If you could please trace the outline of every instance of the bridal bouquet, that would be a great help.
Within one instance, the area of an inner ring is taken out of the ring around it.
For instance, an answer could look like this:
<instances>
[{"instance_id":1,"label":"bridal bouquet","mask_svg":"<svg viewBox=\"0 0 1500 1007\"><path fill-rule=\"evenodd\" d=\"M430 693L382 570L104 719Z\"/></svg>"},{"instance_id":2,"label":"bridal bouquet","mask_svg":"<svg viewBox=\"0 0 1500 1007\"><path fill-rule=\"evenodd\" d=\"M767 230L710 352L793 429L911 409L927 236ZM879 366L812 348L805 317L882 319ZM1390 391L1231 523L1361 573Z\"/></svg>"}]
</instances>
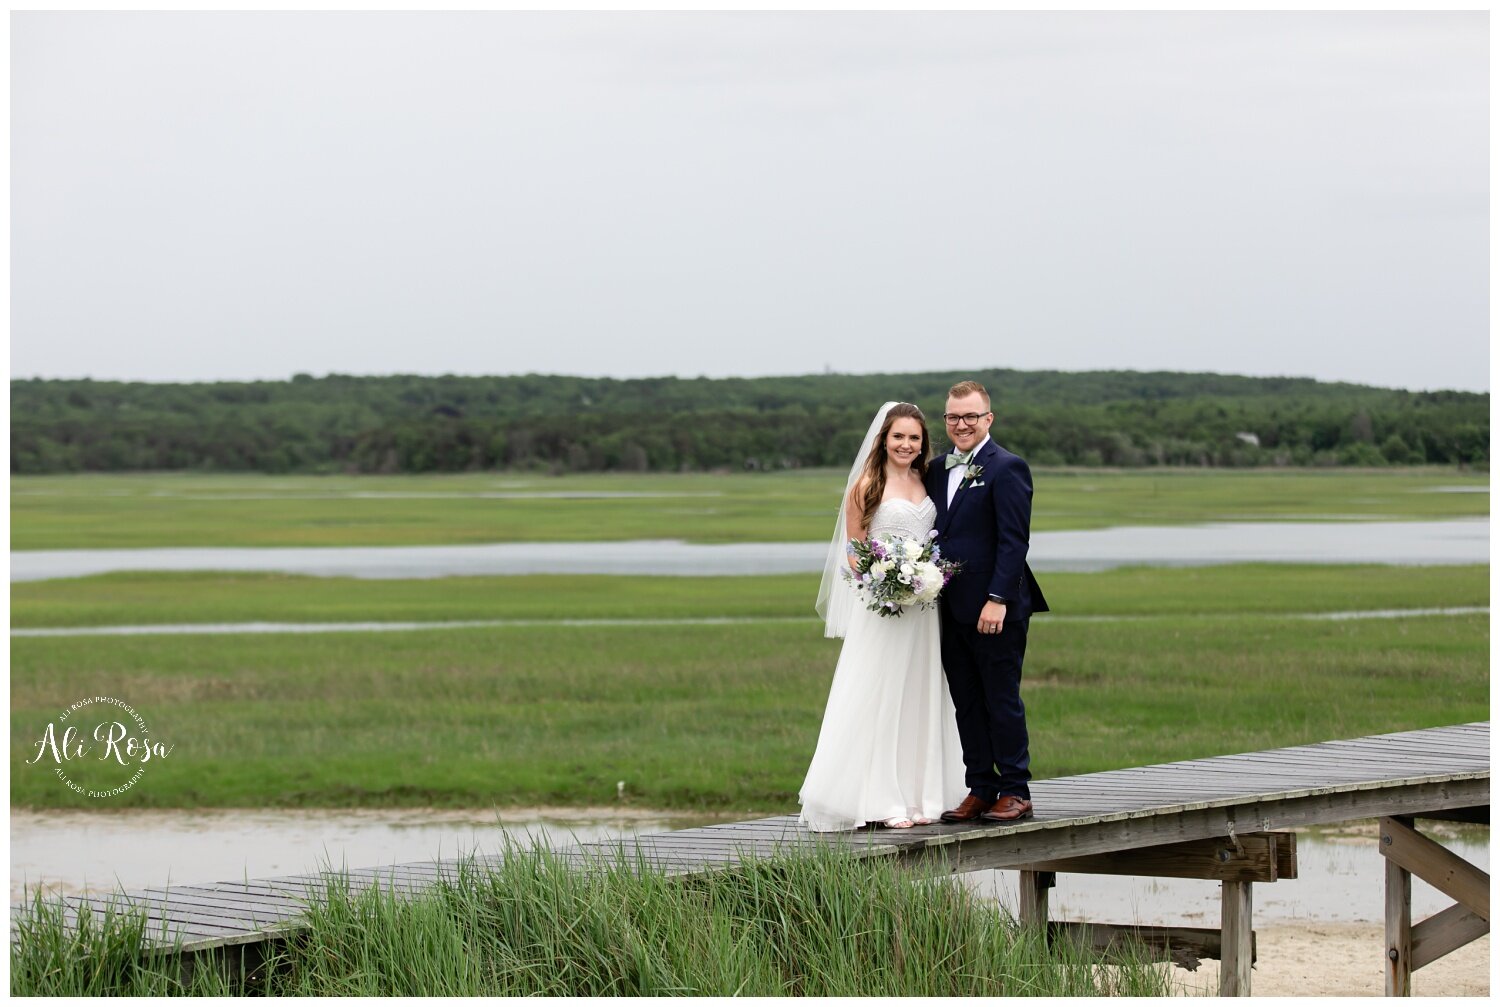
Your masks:
<instances>
[{"instance_id":1,"label":"bridal bouquet","mask_svg":"<svg viewBox=\"0 0 1500 1007\"><path fill-rule=\"evenodd\" d=\"M959 569L958 562L942 560L934 529L924 540L899 537L872 537L867 541L851 540L845 550L858 561L854 569L844 568L844 574L863 600L867 600L867 608L884 616L899 617L905 607L915 605L924 609L933 607L942 589Z\"/></svg>"}]
</instances>

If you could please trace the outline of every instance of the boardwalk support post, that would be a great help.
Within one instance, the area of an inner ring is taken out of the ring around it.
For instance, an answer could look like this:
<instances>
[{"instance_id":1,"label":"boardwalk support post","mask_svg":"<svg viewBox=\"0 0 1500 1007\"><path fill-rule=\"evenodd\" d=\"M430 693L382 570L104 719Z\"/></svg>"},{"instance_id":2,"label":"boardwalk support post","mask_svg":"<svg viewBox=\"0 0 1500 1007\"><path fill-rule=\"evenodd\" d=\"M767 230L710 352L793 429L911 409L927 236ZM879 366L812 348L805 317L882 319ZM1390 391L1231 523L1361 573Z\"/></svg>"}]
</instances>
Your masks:
<instances>
[{"instance_id":1,"label":"boardwalk support post","mask_svg":"<svg viewBox=\"0 0 1500 1007\"><path fill-rule=\"evenodd\" d=\"M1417 831L1410 817L1394 816L1380 818L1380 851L1385 859L1386 996L1411 996L1411 973L1489 932L1489 875ZM1413 926L1411 919L1411 878L1413 874L1456 900L1456 904Z\"/></svg>"},{"instance_id":2,"label":"boardwalk support post","mask_svg":"<svg viewBox=\"0 0 1500 1007\"><path fill-rule=\"evenodd\" d=\"M1067 935L1101 951L1123 942L1135 943L1154 956L1194 970L1202 957L1218 958L1221 964L1221 995L1248 995L1255 948L1251 923L1252 885L1297 877L1295 833L1260 832L1028 863L1020 867L1019 918L1027 926L1047 921L1047 889L1055 885L1055 873L1101 874L1217 880L1223 882L1223 916L1219 930L1153 927L1137 925L1048 923L1048 934L1053 937Z\"/></svg>"},{"instance_id":3,"label":"boardwalk support post","mask_svg":"<svg viewBox=\"0 0 1500 1007\"><path fill-rule=\"evenodd\" d=\"M1227 880L1222 882L1221 907L1222 952L1220 960L1220 996L1251 996L1251 971L1253 959L1252 922L1253 882Z\"/></svg>"},{"instance_id":4,"label":"boardwalk support post","mask_svg":"<svg viewBox=\"0 0 1500 1007\"><path fill-rule=\"evenodd\" d=\"M1056 873L1048 871L1023 870L1019 871L1019 920L1023 925L1045 927L1048 921L1048 890L1056 886Z\"/></svg>"}]
</instances>

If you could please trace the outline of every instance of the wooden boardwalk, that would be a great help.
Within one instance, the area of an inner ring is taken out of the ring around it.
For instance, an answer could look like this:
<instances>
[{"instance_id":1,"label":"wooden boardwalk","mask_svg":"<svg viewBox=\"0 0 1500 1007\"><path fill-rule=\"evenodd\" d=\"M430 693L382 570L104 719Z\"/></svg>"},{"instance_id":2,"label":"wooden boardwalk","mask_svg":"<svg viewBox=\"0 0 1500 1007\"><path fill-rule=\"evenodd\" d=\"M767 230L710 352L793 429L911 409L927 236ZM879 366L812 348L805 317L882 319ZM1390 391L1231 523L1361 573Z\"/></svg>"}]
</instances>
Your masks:
<instances>
[{"instance_id":1,"label":"wooden boardwalk","mask_svg":"<svg viewBox=\"0 0 1500 1007\"><path fill-rule=\"evenodd\" d=\"M929 863L938 858L952 872L1004 868L1028 870L1034 877L1058 869L1101 871L1098 855L1187 848L1192 842L1225 841L1243 853L1242 839L1279 829L1375 818L1457 817L1488 821L1490 759L1489 724L1484 722L1359 738L1038 781L1032 787L1036 816L1020 823L977 827L942 825L841 834L812 834L798 827L795 816L773 817L566 847L558 855L585 867L602 859L614 863L621 853L677 875L726 869L744 858L792 852L813 844L842 846L861 856L896 856ZM374 885L415 894L456 873L461 862L453 859L261 879L223 881L62 900L71 918L82 908L126 907L145 912L159 943L193 951L264 942L300 929L303 906L336 883L358 890ZM1037 894L1023 889L1023 911L1030 897L1034 914ZM1254 880L1275 879L1274 866ZM1243 920L1248 939L1248 885ZM1249 954L1242 963L1248 992ZM474 857L479 866L499 858ZM1108 872L1152 874L1151 869ZM1226 934L1231 906L1226 893Z\"/></svg>"}]
</instances>

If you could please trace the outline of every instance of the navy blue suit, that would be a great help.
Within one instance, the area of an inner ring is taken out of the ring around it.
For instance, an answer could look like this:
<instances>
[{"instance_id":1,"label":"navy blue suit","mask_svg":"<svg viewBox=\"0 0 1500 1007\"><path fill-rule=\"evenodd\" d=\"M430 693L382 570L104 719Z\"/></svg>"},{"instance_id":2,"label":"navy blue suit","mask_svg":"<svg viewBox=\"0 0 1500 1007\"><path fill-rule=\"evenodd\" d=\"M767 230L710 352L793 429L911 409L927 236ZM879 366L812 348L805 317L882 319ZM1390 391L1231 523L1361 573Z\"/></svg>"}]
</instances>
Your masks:
<instances>
[{"instance_id":1,"label":"navy blue suit","mask_svg":"<svg viewBox=\"0 0 1500 1007\"><path fill-rule=\"evenodd\" d=\"M937 509L936 527L943 558L959 561L963 568L945 588L941 600L942 660L954 703L970 793L989 802L1004 794L1029 799L1029 748L1020 686L1029 617L1049 609L1027 562L1033 482L1025 461L989 440L983 444L969 464L982 470L975 478L965 479L948 506L948 473L941 455L930 464L925 486ZM977 626L981 610L992 597L1005 600L1004 629L998 634L981 634Z\"/></svg>"}]
</instances>

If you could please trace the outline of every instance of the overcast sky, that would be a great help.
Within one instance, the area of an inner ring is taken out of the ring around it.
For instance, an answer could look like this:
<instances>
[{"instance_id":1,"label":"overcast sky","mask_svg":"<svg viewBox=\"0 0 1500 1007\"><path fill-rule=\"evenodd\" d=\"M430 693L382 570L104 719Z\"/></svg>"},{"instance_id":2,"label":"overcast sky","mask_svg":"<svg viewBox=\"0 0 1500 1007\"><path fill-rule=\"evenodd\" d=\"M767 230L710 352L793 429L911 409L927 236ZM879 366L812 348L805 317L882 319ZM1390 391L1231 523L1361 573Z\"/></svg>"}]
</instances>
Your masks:
<instances>
[{"instance_id":1,"label":"overcast sky","mask_svg":"<svg viewBox=\"0 0 1500 1007\"><path fill-rule=\"evenodd\" d=\"M289 377L294 372L721 376L969 368L1183 370L1306 376L1410 388L1488 389L1488 25L1484 13L1416 14L120 14L12 15L12 375L168 381Z\"/></svg>"}]
</instances>

